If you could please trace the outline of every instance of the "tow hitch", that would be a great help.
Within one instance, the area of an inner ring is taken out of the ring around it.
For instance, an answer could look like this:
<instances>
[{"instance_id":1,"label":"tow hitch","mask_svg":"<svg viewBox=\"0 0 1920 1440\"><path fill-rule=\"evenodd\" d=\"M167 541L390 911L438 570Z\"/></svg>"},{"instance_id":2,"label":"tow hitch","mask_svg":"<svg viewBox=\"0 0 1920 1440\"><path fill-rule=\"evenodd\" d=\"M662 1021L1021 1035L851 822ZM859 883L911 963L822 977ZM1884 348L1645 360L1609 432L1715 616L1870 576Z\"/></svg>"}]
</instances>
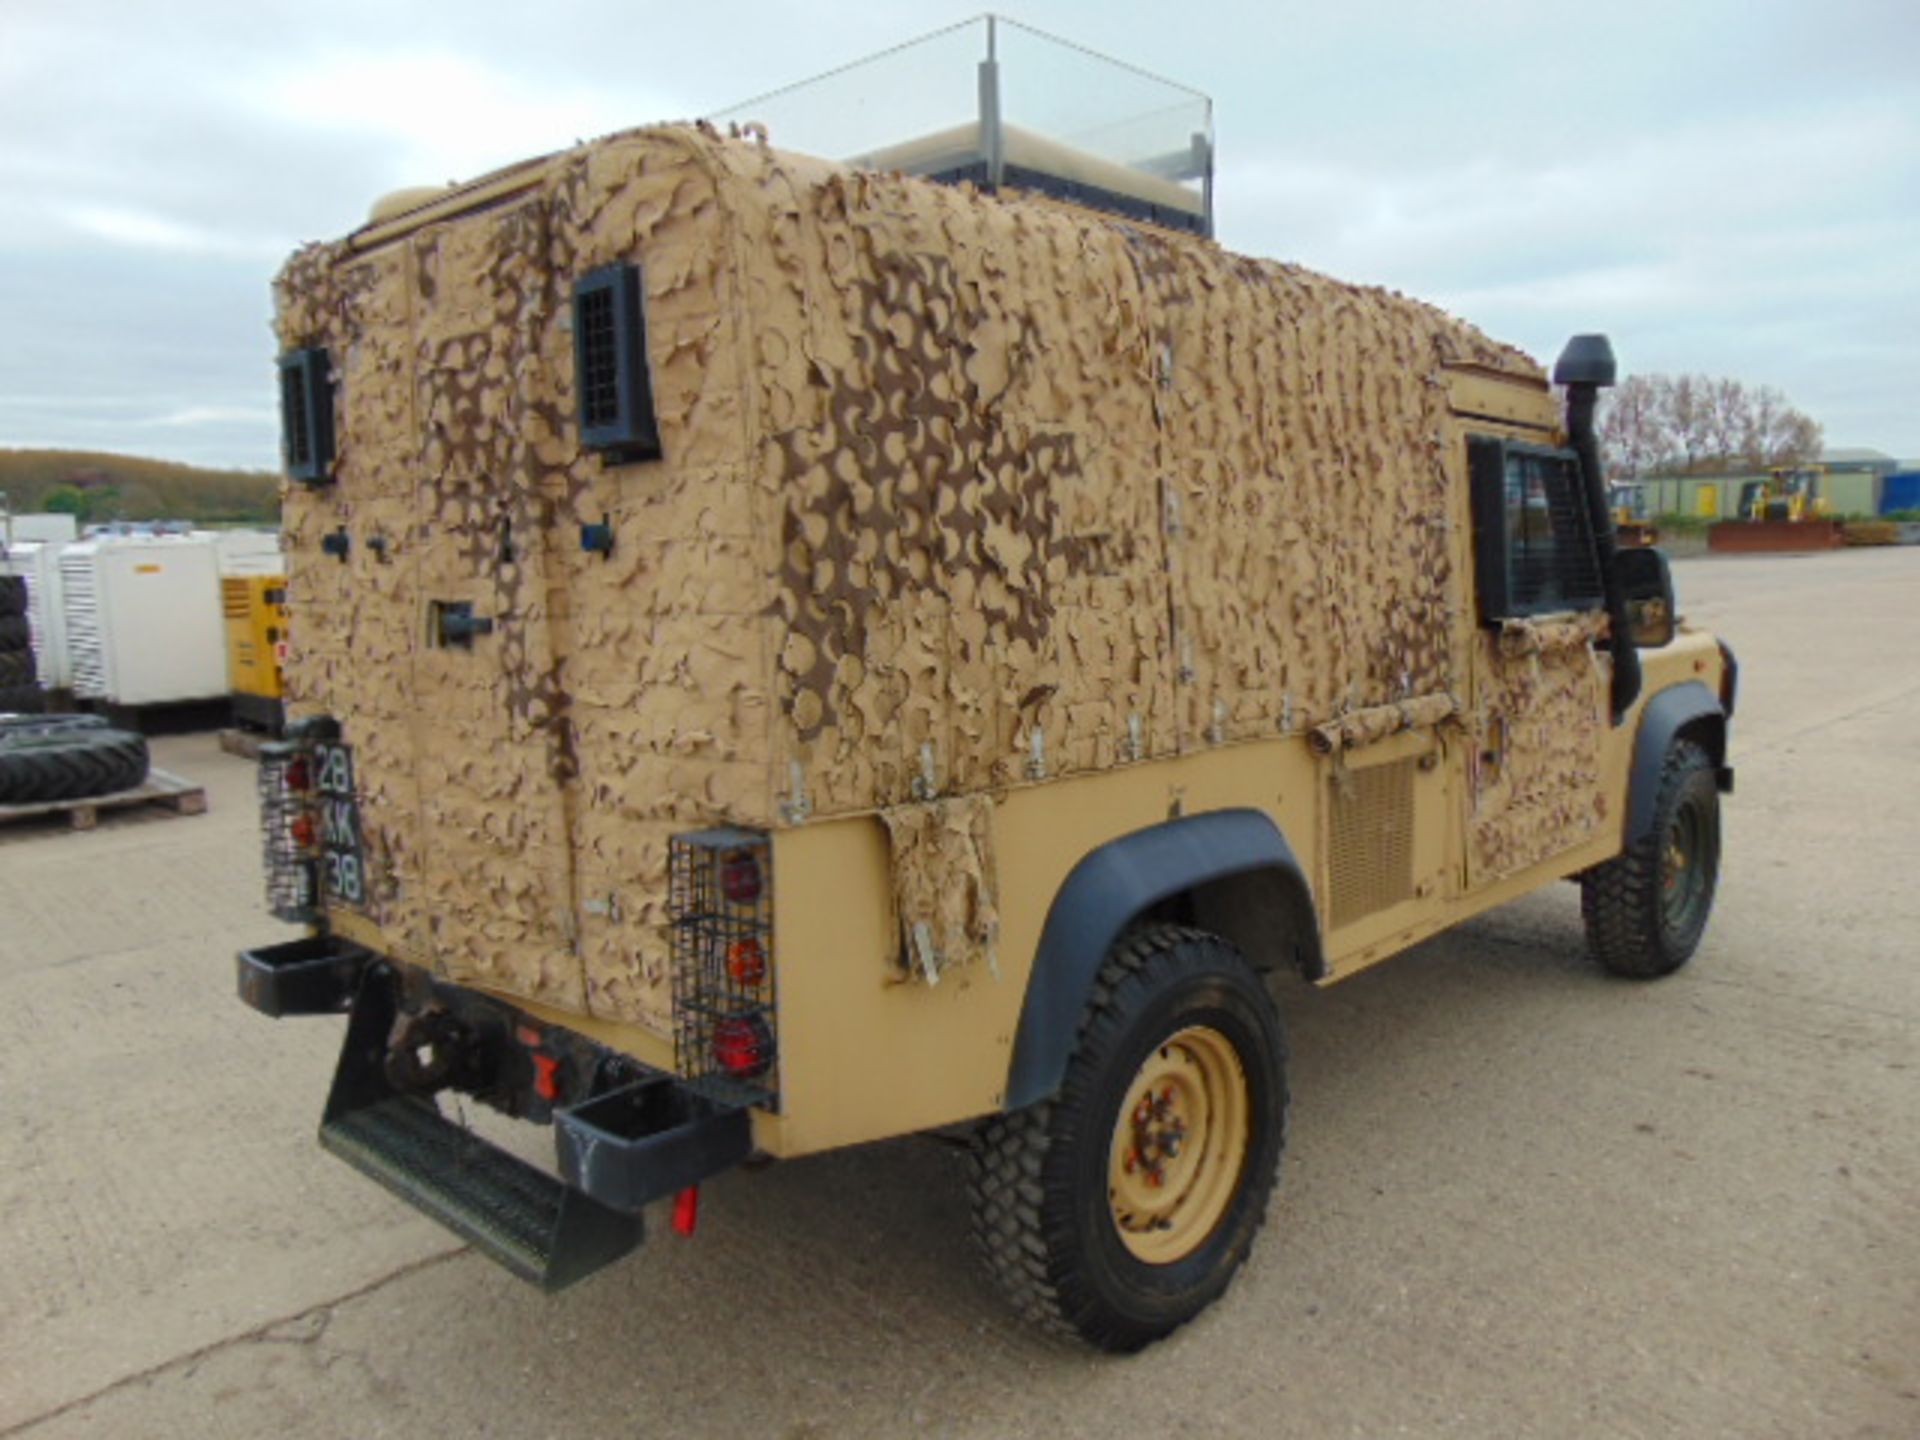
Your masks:
<instances>
[{"instance_id":1,"label":"tow hitch","mask_svg":"<svg viewBox=\"0 0 1920 1440\"><path fill-rule=\"evenodd\" d=\"M450 986L333 936L315 936L239 953L239 992L246 1003L270 1016L348 1012L347 1032L318 1135L322 1145L522 1277L550 1292L567 1286L635 1249L644 1239L642 1209L652 1201L675 1197L675 1230L692 1234L699 1182L744 1160L752 1149L749 1114L559 1027L542 1026L497 1000ZM554 1125L558 1175L531 1165L448 1119L433 1098L444 1090L469 1095L510 1115Z\"/></svg>"}]
</instances>

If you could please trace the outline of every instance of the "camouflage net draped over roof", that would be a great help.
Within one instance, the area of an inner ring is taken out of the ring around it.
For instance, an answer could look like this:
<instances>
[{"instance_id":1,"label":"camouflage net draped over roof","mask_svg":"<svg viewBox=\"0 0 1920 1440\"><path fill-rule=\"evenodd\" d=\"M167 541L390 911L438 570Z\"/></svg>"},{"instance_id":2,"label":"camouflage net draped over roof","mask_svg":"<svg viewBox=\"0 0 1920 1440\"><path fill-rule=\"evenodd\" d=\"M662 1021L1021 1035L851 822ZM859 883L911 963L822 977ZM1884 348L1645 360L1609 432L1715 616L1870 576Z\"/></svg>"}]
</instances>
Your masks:
<instances>
[{"instance_id":1,"label":"camouflage net draped over roof","mask_svg":"<svg viewBox=\"0 0 1920 1440\"><path fill-rule=\"evenodd\" d=\"M1533 363L1426 305L1053 202L844 170L693 127L617 135L524 169L489 205L301 251L277 283L282 346L327 344L338 381L341 445L337 484L286 494L295 616L288 682L296 710L334 712L359 748L375 922L458 977L612 1018L661 1025L666 1015L665 850L673 831L721 820L760 826L963 794L1321 725L1349 712L1462 690L1468 655L1453 626L1467 583L1450 569L1442 366L1465 363L1538 379ZM619 259L643 266L650 369L665 458L613 466L577 447L569 301L574 278ZM469 654L424 645L421 617L433 600L467 600L497 628ZM616 540L606 557L580 550L578 528L607 520ZM319 538L344 526L354 542L345 563L320 553ZM906 873L895 878L902 907L935 889ZM991 914L991 877L981 875L978 914Z\"/></svg>"},{"instance_id":2,"label":"camouflage net draped over roof","mask_svg":"<svg viewBox=\"0 0 1920 1440\"><path fill-rule=\"evenodd\" d=\"M1538 377L1537 366L1428 306L1039 199L1000 203L963 190L837 169L757 147L724 146L725 200L742 232L761 515L779 544L775 609L785 626L776 675L780 753L802 763L816 814L906 801L930 745L940 789L962 792L1197 748L1456 687L1464 657L1449 651L1464 579L1449 572L1441 366L1461 362Z\"/></svg>"}]
</instances>

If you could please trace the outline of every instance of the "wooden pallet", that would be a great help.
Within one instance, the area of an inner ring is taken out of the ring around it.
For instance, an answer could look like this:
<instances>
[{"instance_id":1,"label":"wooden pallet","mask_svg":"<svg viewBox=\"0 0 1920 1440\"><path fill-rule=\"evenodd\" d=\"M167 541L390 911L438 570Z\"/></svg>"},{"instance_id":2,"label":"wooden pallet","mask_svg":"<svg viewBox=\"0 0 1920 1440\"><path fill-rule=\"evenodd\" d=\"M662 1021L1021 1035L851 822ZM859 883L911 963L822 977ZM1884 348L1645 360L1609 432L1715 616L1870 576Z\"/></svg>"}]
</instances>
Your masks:
<instances>
[{"instance_id":1,"label":"wooden pallet","mask_svg":"<svg viewBox=\"0 0 1920 1440\"><path fill-rule=\"evenodd\" d=\"M272 737L253 731L235 727L220 730L218 738L221 749L228 753L248 759L258 759L262 745L271 741Z\"/></svg>"},{"instance_id":2,"label":"wooden pallet","mask_svg":"<svg viewBox=\"0 0 1920 1440\"><path fill-rule=\"evenodd\" d=\"M145 784L135 789L80 799L0 806L0 824L29 818L65 814L73 830L87 830L97 827L100 810L152 804L163 806L179 815L203 814L209 806L204 787L161 769L152 768Z\"/></svg>"}]
</instances>

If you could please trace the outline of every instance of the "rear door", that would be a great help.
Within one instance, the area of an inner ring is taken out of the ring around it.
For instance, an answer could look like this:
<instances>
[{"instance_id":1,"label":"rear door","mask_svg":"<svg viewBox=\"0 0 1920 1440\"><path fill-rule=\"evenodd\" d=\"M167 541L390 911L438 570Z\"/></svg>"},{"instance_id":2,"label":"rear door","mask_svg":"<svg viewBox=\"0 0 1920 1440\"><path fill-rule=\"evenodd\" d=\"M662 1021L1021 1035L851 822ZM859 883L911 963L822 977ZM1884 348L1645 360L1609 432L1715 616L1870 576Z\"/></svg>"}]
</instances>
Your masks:
<instances>
[{"instance_id":1,"label":"rear door","mask_svg":"<svg viewBox=\"0 0 1920 1440\"><path fill-rule=\"evenodd\" d=\"M536 191L487 211L422 229L408 241L413 284L413 392L419 445L412 518L417 630L411 668L426 900L436 966L451 978L570 1008L584 1007L584 987L575 940L569 816L572 749L552 620L549 498L534 447L555 423L538 390L542 336L555 319L548 265L546 194Z\"/></svg>"}]
</instances>

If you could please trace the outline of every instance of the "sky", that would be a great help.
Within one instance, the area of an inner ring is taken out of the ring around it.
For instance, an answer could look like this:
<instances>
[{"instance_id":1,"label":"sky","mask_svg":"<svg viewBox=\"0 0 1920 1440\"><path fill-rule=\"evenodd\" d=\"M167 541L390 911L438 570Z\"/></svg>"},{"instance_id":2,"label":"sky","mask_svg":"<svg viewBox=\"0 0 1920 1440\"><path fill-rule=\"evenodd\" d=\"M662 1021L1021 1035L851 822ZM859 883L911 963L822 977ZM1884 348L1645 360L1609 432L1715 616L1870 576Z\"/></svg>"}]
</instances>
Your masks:
<instances>
[{"instance_id":1,"label":"sky","mask_svg":"<svg viewBox=\"0 0 1920 1440\"><path fill-rule=\"evenodd\" d=\"M1606 330L1626 372L1702 372L1776 387L1825 425L1827 441L1920 459L1920 6L1915 0L1620 0L1608 5L1269 0L1035 0L1005 13L1205 91L1215 101L1217 237L1230 248L1421 296L1550 362L1570 333ZM914 0L744 0L704 6L648 0L462 0L458 5L351 0L0 0L0 447L71 446L265 470L278 466L269 281L296 244L344 235L388 189L460 178L618 128L707 114L975 13Z\"/></svg>"}]
</instances>

